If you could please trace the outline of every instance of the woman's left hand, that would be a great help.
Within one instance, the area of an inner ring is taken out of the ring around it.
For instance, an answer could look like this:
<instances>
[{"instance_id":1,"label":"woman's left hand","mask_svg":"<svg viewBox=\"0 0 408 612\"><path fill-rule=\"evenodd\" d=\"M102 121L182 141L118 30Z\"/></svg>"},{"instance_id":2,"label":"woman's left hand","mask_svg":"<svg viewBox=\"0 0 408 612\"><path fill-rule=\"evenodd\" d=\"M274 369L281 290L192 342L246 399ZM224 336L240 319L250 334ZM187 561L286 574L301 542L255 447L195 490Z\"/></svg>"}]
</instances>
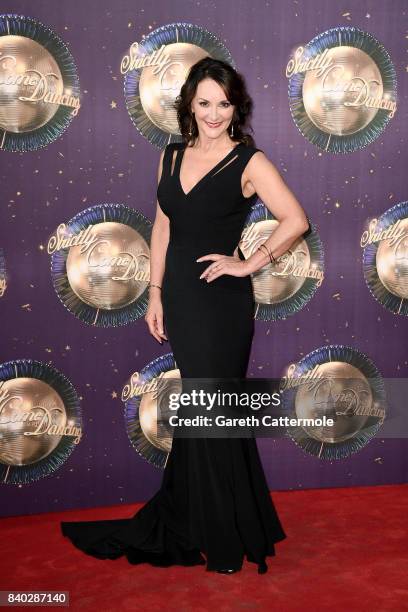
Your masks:
<instances>
[{"instance_id":1,"label":"woman's left hand","mask_svg":"<svg viewBox=\"0 0 408 612\"><path fill-rule=\"evenodd\" d=\"M241 260L238 255L238 246L234 252L233 256L229 256L218 254L211 254L200 257L196 261L198 262L210 260L214 262L206 268L199 278L204 279L210 282L215 279L224 274L239 277L247 276L249 274L245 259Z\"/></svg>"}]
</instances>

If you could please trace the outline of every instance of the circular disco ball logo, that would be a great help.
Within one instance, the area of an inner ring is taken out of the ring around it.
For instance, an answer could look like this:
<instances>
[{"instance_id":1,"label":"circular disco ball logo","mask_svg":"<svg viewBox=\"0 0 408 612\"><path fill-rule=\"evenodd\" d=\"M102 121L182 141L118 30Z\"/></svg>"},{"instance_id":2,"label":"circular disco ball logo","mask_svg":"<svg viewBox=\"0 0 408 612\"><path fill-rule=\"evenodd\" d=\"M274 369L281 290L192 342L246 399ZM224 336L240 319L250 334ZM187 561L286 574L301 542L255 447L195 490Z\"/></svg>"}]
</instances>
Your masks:
<instances>
[{"instance_id":1,"label":"circular disco ball logo","mask_svg":"<svg viewBox=\"0 0 408 612\"><path fill-rule=\"evenodd\" d=\"M140 42L134 42L121 62L121 72L124 76L124 92L127 110L134 125L143 136L161 149L170 142L181 141L176 111L173 105L192 65L208 55L216 59L222 60L234 66L231 55L219 38L207 30L193 24L177 22L163 26L151 32Z\"/></svg>"},{"instance_id":2,"label":"circular disco ball logo","mask_svg":"<svg viewBox=\"0 0 408 612\"><path fill-rule=\"evenodd\" d=\"M363 256L363 270L366 283L371 293L378 302L392 313L408 316L408 202L403 202L396 205L384 213L377 219L371 220L368 229L363 233L360 243L364 249Z\"/></svg>"},{"instance_id":3,"label":"circular disco ball logo","mask_svg":"<svg viewBox=\"0 0 408 612\"><path fill-rule=\"evenodd\" d=\"M66 224L61 224L49 240L47 250L51 256L51 272L54 288L63 305L80 320L87 324L102 327L126 325L140 318L145 313L148 301L148 285L150 277L150 243L152 224L143 214L122 204L101 204L89 208L79 213Z\"/></svg>"},{"instance_id":4,"label":"circular disco ball logo","mask_svg":"<svg viewBox=\"0 0 408 612\"><path fill-rule=\"evenodd\" d=\"M330 345L319 348L307 355L298 364L291 364L281 382L282 402L289 417L300 420L298 424L288 427L287 432L294 442L306 452L320 458L329 460L345 458L363 448L376 434L384 421L386 410L386 401L384 383L381 376L373 362L365 355L352 347L341 345Z\"/></svg>"},{"instance_id":5,"label":"circular disco ball logo","mask_svg":"<svg viewBox=\"0 0 408 612\"><path fill-rule=\"evenodd\" d=\"M29 359L8 361L0 365L0 478L2 483L25 484L47 476L63 464L80 441L82 436L82 418L78 395L69 380L60 372L48 364Z\"/></svg>"},{"instance_id":6,"label":"circular disco ball logo","mask_svg":"<svg viewBox=\"0 0 408 612\"><path fill-rule=\"evenodd\" d=\"M46 146L60 136L78 113L80 106L80 96L79 81L75 65L70 52L64 42L50 29L35 19L11 14L1 14L0 19L0 149L17 152L31 151Z\"/></svg>"},{"instance_id":7,"label":"circular disco ball logo","mask_svg":"<svg viewBox=\"0 0 408 612\"><path fill-rule=\"evenodd\" d=\"M288 91L290 108L293 119L302 135L319 148L330 153L350 153L362 148L373 142L381 133L395 114L397 102L397 88L396 71L387 52L381 43L370 34L355 27L342 26L333 28L318 35L307 45L298 47L286 66L286 75L289 79Z\"/></svg>"},{"instance_id":8,"label":"circular disco ball logo","mask_svg":"<svg viewBox=\"0 0 408 612\"><path fill-rule=\"evenodd\" d=\"M125 424L127 433L132 446L146 461L159 468L165 467L172 445L174 427L170 426L169 420L172 413L170 398L180 394L182 389L182 382L172 352L157 358L147 365L139 372L134 372L122 390L122 399L125 403Z\"/></svg>"}]
</instances>

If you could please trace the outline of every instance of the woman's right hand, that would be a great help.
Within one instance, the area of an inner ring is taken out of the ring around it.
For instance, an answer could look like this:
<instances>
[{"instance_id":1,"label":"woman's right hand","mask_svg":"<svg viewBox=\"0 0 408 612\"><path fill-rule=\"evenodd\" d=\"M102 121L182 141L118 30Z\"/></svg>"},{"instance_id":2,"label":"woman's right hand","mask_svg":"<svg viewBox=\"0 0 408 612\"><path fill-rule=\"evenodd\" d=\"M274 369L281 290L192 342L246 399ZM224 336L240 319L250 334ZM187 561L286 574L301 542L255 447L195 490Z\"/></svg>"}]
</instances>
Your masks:
<instances>
[{"instance_id":1,"label":"woman's right hand","mask_svg":"<svg viewBox=\"0 0 408 612\"><path fill-rule=\"evenodd\" d=\"M151 295L149 299L148 306L146 314L144 318L148 326L150 332L161 344L163 343L162 338L168 340L164 332L163 317L163 309L161 299L160 297Z\"/></svg>"}]
</instances>

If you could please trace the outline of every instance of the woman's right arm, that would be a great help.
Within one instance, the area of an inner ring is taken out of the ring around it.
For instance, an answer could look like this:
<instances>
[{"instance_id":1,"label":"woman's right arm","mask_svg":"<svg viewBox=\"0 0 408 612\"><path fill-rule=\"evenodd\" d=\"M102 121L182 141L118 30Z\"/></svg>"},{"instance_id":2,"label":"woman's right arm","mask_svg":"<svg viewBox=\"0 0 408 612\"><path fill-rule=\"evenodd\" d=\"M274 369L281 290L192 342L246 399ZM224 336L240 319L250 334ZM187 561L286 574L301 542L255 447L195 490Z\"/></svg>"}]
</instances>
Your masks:
<instances>
[{"instance_id":1,"label":"woman's right arm","mask_svg":"<svg viewBox=\"0 0 408 612\"><path fill-rule=\"evenodd\" d=\"M165 260L169 239L169 218L165 215L157 200L156 205L156 215L152 230L150 249L150 284L158 285L161 287L165 269ZM162 344L162 338L168 340L164 332L163 315L163 310L161 296L161 290L157 287L149 287L149 299L147 311L145 317L150 333ZM160 181L162 171L164 151L162 151L159 162L158 173L158 184Z\"/></svg>"}]
</instances>

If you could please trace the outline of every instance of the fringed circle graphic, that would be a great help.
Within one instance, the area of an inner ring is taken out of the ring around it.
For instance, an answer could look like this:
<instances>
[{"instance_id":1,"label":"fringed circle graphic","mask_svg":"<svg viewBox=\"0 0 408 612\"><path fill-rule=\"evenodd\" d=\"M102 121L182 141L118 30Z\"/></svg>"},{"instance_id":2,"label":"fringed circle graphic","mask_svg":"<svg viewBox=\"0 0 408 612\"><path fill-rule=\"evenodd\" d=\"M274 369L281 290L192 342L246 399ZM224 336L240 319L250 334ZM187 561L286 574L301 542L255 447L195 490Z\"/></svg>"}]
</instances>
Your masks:
<instances>
[{"instance_id":1,"label":"fringed circle graphic","mask_svg":"<svg viewBox=\"0 0 408 612\"><path fill-rule=\"evenodd\" d=\"M378 219L374 219L370 222L369 229L363 233L360 246L364 247L363 256L363 270L366 283L371 293L380 304L393 313L408 316L408 202L403 202L396 205L381 215Z\"/></svg>"},{"instance_id":2,"label":"fringed circle graphic","mask_svg":"<svg viewBox=\"0 0 408 612\"><path fill-rule=\"evenodd\" d=\"M294 122L303 136L313 144L325 151L336 154L353 152L370 144L379 136L396 112L397 92L396 72L389 55L381 43L370 34L353 26L343 26L332 28L320 34L304 47L299 47L288 63L285 74L289 79L288 90L290 109Z\"/></svg>"},{"instance_id":3,"label":"fringed circle graphic","mask_svg":"<svg viewBox=\"0 0 408 612\"><path fill-rule=\"evenodd\" d=\"M159 148L164 148L168 143L181 141L176 111L174 104L191 66L206 56L222 60L234 66L231 55L221 41L212 33L196 25L177 22L163 26L151 32L139 43L135 42L131 46L129 52L122 60L121 71L124 76L124 92L127 110L133 123L142 136Z\"/></svg>"},{"instance_id":4,"label":"fringed circle graphic","mask_svg":"<svg viewBox=\"0 0 408 612\"><path fill-rule=\"evenodd\" d=\"M125 386L122 393L122 399L125 403L125 418L126 430L132 445L139 454L150 463L159 468L164 468L172 445L173 429L169 424L169 418L171 414L169 398L171 394L177 394L181 393L182 384L179 371L175 363L173 354L170 353L159 357L143 368L140 373L132 375L129 382Z\"/></svg>"},{"instance_id":5,"label":"fringed circle graphic","mask_svg":"<svg viewBox=\"0 0 408 612\"><path fill-rule=\"evenodd\" d=\"M122 204L107 203L93 206L79 213L66 224L61 224L48 242L48 251L51 255L51 274L54 287L60 300L69 311L86 324L95 326L104 327L127 325L144 315L148 301L148 286L150 275L150 243L152 224L143 214Z\"/></svg>"},{"instance_id":6,"label":"fringed circle graphic","mask_svg":"<svg viewBox=\"0 0 408 612\"><path fill-rule=\"evenodd\" d=\"M278 258L276 264L269 263L251 275L256 306L255 319L266 321L273 321L286 318L301 310L312 297L323 281L324 273L324 255L323 246L314 225L310 222L310 228L301 237L296 240L289 250ZM266 206L258 201L252 208L244 227L239 245L246 259L256 251L260 244L264 243L276 229L279 223Z\"/></svg>"},{"instance_id":7,"label":"fringed circle graphic","mask_svg":"<svg viewBox=\"0 0 408 612\"><path fill-rule=\"evenodd\" d=\"M6 260L5 262L4 252L2 248L0 248L0 297L3 297L7 287Z\"/></svg>"},{"instance_id":8,"label":"fringed circle graphic","mask_svg":"<svg viewBox=\"0 0 408 612\"><path fill-rule=\"evenodd\" d=\"M19 359L0 364L0 475L2 483L26 484L47 476L61 467L81 439L82 433L82 418L79 400L76 392L70 381L60 372L48 364L29 359Z\"/></svg>"},{"instance_id":9,"label":"fringed circle graphic","mask_svg":"<svg viewBox=\"0 0 408 612\"><path fill-rule=\"evenodd\" d=\"M384 421L386 410L386 401L384 384L381 376L373 362L365 355L352 347L341 345L330 345L319 348L307 355L299 362L289 367L287 376L281 379L282 403L290 418L305 419L301 424L288 427L287 434L306 452L320 458L329 460L345 458L363 448L375 435ZM327 422L330 418L333 423Z\"/></svg>"},{"instance_id":10,"label":"fringed circle graphic","mask_svg":"<svg viewBox=\"0 0 408 612\"><path fill-rule=\"evenodd\" d=\"M0 19L0 149L15 152L23 152L35 150L46 146L59 137L78 113L80 106L80 90L76 67L70 52L64 42L50 29L36 19L14 14L1 14Z\"/></svg>"}]
</instances>

